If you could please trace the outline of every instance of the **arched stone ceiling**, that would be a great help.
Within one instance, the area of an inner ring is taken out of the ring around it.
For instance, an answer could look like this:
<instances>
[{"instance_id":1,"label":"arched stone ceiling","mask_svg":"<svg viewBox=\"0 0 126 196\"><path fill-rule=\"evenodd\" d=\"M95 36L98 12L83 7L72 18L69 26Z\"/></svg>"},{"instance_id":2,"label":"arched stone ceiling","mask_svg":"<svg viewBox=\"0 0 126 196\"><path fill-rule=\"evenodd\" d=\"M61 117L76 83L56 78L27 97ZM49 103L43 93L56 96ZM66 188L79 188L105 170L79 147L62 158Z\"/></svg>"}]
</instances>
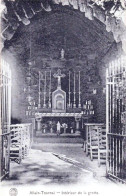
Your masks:
<instances>
[{"instance_id":1,"label":"arched stone ceiling","mask_svg":"<svg viewBox=\"0 0 126 196\"><path fill-rule=\"evenodd\" d=\"M13 37L9 40L5 40L5 49L9 49L20 61L22 65L26 66L27 62L30 57L30 47L31 49L31 57L32 61L35 61L37 66L44 64L50 64L50 60L55 67L57 63L63 63L59 61L60 57L60 52L63 47L65 50L65 57L66 61L82 64L87 60L87 56L95 55L93 58L101 59L107 52L115 42L112 32L107 32L105 25L96 19L92 21L85 17L83 13L77 10L71 9L68 7L63 7L60 5L53 7L53 12L40 12L32 18L29 25L25 25L21 24L18 28Z\"/></svg>"},{"instance_id":2,"label":"arched stone ceiling","mask_svg":"<svg viewBox=\"0 0 126 196\"><path fill-rule=\"evenodd\" d=\"M10 40L13 36L16 30L21 23L25 24L23 25L28 25L33 17L40 12L50 12L54 9L55 5L59 5L68 6L72 9L78 10L84 13L85 13L85 18L86 16L89 20L93 20L96 18L100 21L106 25L106 30L112 32L117 43L118 42L123 41L122 45L124 50L125 50L124 44L126 40L125 41L126 30L124 25L125 17L126 17L125 10L126 7L125 0L119 0L115 1L111 0L96 0L44 0L39 0L32 2L34 1L28 0L29 1L17 0L10 1L8 0L4 0L7 9L6 10L2 15L3 22L2 29L2 35L3 39L7 39Z\"/></svg>"},{"instance_id":3,"label":"arched stone ceiling","mask_svg":"<svg viewBox=\"0 0 126 196\"><path fill-rule=\"evenodd\" d=\"M20 93L15 92L15 95L12 91L13 97L13 103L15 106L17 94L19 96L18 105L24 102L24 100L20 101L20 94L24 94L23 89L23 85L25 85L25 74L27 74L28 60L32 61L32 70L34 73L33 78L37 79L32 83L38 85L38 71L49 66L54 67L61 66L69 69L78 67L84 70L81 75L81 79L83 84L82 94L83 100L90 95L90 87L99 87L104 79L100 73L102 65L100 64L100 60L104 57L109 50L114 50L117 46L116 42L120 42L120 32L114 30L118 28L117 21L114 16L108 16L110 12L110 8L105 15L105 9L93 3L89 4L92 1L76 0L65 0L61 1L51 0L36 0L33 5L31 0L27 1L19 0L12 1L10 2L6 0L7 12L3 12L2 37L4 40L4 47L3 52L6 50L10 52L14 56L13 60L18 59L14 64L12 72L16 74L13 77L14 83L13 92L16 86ZM61 62L60 57L61 46L65 49L65 60ZM38 97L37 88L33 86L32 90L33 96L37 101ZM99 97L101 101L104 96L100 94L96 95L96 101ZM92 81L88 82L90 75ZM68 85L67 80L65 80L65 85ZM31 49L31 59L30 59L30 47ZM122 31L123 26L119 26ZM94 62L96 58L98 62ZM54 85L54 88L56 84L54 80ZM23 66L26 69L22 69Z\"/></svg>"}]
</instances>

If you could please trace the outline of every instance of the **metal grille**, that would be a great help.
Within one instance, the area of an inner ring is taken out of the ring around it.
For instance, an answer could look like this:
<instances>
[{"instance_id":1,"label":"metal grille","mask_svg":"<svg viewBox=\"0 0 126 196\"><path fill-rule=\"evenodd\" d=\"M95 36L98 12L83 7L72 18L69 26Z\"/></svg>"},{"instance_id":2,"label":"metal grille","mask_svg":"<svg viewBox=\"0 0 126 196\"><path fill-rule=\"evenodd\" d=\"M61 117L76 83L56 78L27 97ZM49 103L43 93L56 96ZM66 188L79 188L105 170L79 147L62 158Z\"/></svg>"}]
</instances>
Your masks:
<instances>
[{"instance_id":1,"label":"metal grille","mask_svg":"<svg viewBox=\"0 0 126 196\"><path fill-rule=\"evenodd\" d=\"M1 159L1 163L0 174L1 180L6 176L9 174L9 169L10 163L9 156L10 138L10 126L11 101L11 72L8 64L2 59L1 60L0 77L0 114L0 143Z\"/></svg>"},{"instance_id":2,"label":"metal grille","mask_svg":"<svg viewBox=\"0 0 126 196\"><path fill-rule=\"evenodd\" d=\"M107 175L115 178L123 182L126 182L126 57L122 56L116 60L112 61L109 65L109 68L107 69L106 78L106 108L106 112L107 138Z\"/></svg>"}]
</instances>

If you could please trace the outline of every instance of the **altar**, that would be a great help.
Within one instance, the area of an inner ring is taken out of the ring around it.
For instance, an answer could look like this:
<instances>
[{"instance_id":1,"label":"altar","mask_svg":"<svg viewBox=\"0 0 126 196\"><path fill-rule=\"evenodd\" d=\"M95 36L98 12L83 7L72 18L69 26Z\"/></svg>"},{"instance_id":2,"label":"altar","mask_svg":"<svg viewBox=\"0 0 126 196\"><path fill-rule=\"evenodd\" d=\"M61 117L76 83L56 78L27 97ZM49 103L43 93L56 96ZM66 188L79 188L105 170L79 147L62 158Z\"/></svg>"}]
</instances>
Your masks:
<instances>
[{"instance_id":1,"label":"altar","mask_svg":"<svg viewBox=\"0 0 126 196\"><path fill-rule=\"evenodd\" d=\"M42 80L44 76L39 78L39 97L37 110L35 112L35 123L34 121L36 133L39 133L39 135L44 134L56 134L57 132L57 126L56 128L57 123L60 123L61 128L61 132L60 133L80 135L83 128L84 121L87 122L83 119L86 117L87 119L89 115L94 115L93 106L90 99L88 102L87 100L85 104L81 102L81 94L80 75L80 71L78 71L78 73L73 72L73 73L69 71L67 74L61 73L61 69L58 69L53 74L53 84L55 84L55 88L53 91L51 86L52 82L52 74L50 70L49 74L49 81L48 83L47 76L47 71L45 71L45 76L44 81L43 92L42 94L41 85L42 85L41 80ZM62 83L66 80L61 81L64 77L64 80L67 76L67 82L65 88L64 87L64 83ZM55 79L57 79L57 83L56 84ZM41 76L41 74L38 75ZM77 73L77 78L76 76Z\"/></svg>"},{"instance_id":2,"label":"altar","mask_svg":"<svg viewBox=\"0 0 126 196\"><path fill-rule=\"evenodd\" d=\"M80 107L76 107L75 104L76 100L75 95L75 87L74 90L74 100L73 107L70 99L71 94L70 89L70 81L69 79L69 84L68 103L67 103L66 99L67 95L65 91L62 89L61 84L61 78L65 78L65 74L62 74L60 69L58 69L56 73L52 76L57 79L57 89L50 93L53 96L49 97L49 103L47 108L45 97L44 95L44 103L42 108L40 103L40 106L35 114L36 127L37 131L37 132L48 133L56 133L56 128L54 129L52 129L52 125L48 126L50 128L44 128L42 127L47 127L48 124L55 124L59 121L61 124L61 128L62 126L62 124L66 124L68 130L67 132L72 134L72 133L76 134L80 134L80 127L81 123L82 111ZM70 76L69 74L69 78L70 80ZM75 82L75 77L74 80ZM44 94L45 96L45 91Z\"/></svg>"}]
</instances>

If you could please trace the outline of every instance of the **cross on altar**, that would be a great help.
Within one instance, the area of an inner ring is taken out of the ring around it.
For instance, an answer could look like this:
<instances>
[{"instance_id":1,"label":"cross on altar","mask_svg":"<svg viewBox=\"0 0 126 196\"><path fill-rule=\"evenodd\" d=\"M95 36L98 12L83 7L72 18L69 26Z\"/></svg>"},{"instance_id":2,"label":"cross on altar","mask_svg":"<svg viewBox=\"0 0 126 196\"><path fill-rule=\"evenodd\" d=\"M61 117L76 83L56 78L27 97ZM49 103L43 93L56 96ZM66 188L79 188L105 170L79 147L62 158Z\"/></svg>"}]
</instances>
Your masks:
<instances>
[{"instance_id":1,"label":"cross on altar","mask_svg":"<svg viewBox=\"0 0 126 196\"><path fill-rule=\"evenodd\" d=\"M64 78L65 76L65 74L61 74L61 70L59 68L57 72L57 74L56 72L53 76L58 79L58 87L61 88L61 78Z\"/></svg>"}]
</instances>

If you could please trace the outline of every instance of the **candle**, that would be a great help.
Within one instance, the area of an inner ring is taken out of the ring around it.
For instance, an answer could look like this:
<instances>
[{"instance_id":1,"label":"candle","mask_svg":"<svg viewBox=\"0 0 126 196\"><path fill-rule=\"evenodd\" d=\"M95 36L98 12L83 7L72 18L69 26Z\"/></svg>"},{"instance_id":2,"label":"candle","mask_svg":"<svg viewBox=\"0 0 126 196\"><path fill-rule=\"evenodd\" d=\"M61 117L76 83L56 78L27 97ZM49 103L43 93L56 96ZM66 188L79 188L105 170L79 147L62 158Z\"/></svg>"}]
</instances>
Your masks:
<instances>
[{"instance_id":1,"label":"candle","mask_svg":"<svg viewBox=\"0 0 126 196\"><path fill-rule=\"evenodd\" d=\"M86 109L86 105L84 105L83 108Z\"/></svg>"},{"instance_id":2,"label":"candle","mask_svg":"<svg viewBox=\"0 0 126 196\"><path fill-rule=\"evenodd\" d=\"M70 91L70 70L69 72L69 93Z\"/></svg>"},{"instance_id":3,"label":"candle","mask_svg":"<svg viewBox=\"0 0 126 196\"><path fill-rule=\"evenodd\" d=\"M46 92L46 70L45 73L45 85L44 92Z\"/></svg>"},{"instance_id":4,"label":"candle","mask_svg":"<svg viewBox=\"0 0 126 196\"><path fill-rule=\"evenodd\" d=\"M39 94L38 103L38 107L40 107L40 101L41 103L40 98L40 92L41 94L40 89L40 70L39 72Z\"/></svg>"},{"instance_id":5,"label":"candle","mask_svg":"<svg viewBox=\"0 0 126 196\"><path fill-rule=\"evenodd\" d=\"M69 72L69 108L70 106L70 70Z\"/></svg>"},{"instance_id":6,"label":"candle","mask_svg":"<svg viewBox=\"0 0 126 196\"><path fill-rule=\"evenodd\" d=\"M75 91L75 71L74 73L74 93Z\"/></svg>"},{"instance_id":7,"label":"candle","mask_svg":"<svg viewBox=\"0 0 126 196\"><path fill-rule=\"evenodd\" d=\"M50 93L51 91L51 70L50 72Z\"/></svg>"}]
</instances>

